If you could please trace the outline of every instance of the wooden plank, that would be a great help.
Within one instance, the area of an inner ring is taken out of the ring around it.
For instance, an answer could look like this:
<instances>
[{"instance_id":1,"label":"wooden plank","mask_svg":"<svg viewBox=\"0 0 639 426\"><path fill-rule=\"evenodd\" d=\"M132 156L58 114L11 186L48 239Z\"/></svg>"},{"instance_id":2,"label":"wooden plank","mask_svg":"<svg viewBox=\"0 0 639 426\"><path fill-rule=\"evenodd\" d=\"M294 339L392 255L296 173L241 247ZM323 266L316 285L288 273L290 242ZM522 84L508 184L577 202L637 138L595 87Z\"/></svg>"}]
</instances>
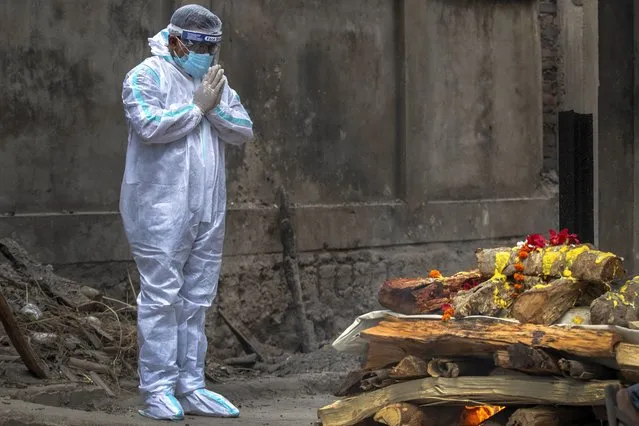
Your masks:
<instances>
[{"instance_id":1,"label":"wooden plank","mask_svg":"<svg viewBox=\"0 0 639 426\"><path fill-rule=\"evenodd\" d=\"M318 416L324 426L350 426L371 416L384 407L394 403L407 402L415 404L467 405L469 400L488 405L557 405L578 406L600 406L605 404L605 386L610 385L618 385L619 381L582 382L566 379L550 379L531 377L524 378L503 376L483 377L475 376L450 379L438 378L428 378L400 383L375 391L337 401L318 410Z\"/></svg>"},{"instance_id":2,"label":"wooden plank","mask_svg":"<svg viewBox=\"0 0 639 426\"><path fill-rule=\"evenodd\" d=\"M618 365L621 370L639 370L639 345L636 345L624 343L619 343L616 348L616 353L615 357Z\"/></svg>"},{"instance_id":3,"label":"wooden plank","mask_svg":"<svg viewBox=\"0 0 639 426\"><path fill-rule=\"evenodd\" d=\"M41 379L45 379L49 378L48 368L31 346L21 331L17 321L9 305L0 290L0 320L11 342L29 371L37 377Z\"/></svg>"},{"instance_id":4,"label":"wooden plank","mask_svg":"<svg viewBox=\"0 0 639 426\"><path fill-rule=\"evenodd\" d=\"M569 328L485 320L440 321L428 320L410 321L406 320L390 321L382 321L378 325L362 331L360 336L369 342L381 342L393 345L410 354L418 356L471 356L491 354L496 351L505 349L510 345L520 343L533 347L550 349L588 358L611 358L615 357L614 346L621 339L616 333L606 330L591 330L580 328Z\"/></svg>"}]
</instances>

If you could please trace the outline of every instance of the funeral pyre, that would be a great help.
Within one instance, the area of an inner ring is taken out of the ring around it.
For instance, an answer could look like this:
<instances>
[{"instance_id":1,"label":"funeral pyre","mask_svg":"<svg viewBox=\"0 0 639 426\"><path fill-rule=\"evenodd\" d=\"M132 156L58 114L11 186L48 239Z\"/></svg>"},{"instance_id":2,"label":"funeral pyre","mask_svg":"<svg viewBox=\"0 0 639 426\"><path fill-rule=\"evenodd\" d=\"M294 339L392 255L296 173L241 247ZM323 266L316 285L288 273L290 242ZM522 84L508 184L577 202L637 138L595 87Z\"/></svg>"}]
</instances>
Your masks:
<instances>
[{"instance_id":1,"label":"funeral pyre","mask_svg":"<svg viewBox=\"0 0 639 426\"><path fill-rule=\"evenodd\" d=\"M445 276L433 269L425 278L395 279L383 283L378 295L379 303L388 310L358 318L361 328L347 338L360 341L365 357L363 368L350 374L336 396L345 398L319 410L318 415L323 425L385 424L390 425L538 425L599 424L605 417L605 391L636 381L639 376L639 330L639 277L626 278L622 258L612 253L603 252L588 244L580 244L576 235L552 230L548 238L538 234L530 235L516 246L476 250L476 269ZM345 338L343 334L334 345L339 351Z\"/></svg>"}]
</instances>

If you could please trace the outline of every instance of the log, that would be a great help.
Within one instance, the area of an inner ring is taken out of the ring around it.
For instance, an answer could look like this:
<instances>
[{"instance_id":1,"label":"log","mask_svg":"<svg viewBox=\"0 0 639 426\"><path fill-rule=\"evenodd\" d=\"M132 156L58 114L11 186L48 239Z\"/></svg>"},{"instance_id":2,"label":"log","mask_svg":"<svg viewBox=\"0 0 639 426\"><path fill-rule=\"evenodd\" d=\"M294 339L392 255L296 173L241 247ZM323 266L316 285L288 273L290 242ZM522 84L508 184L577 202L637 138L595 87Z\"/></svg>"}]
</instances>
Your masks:
<instances>
[{"instance_id":1,"label":"log","mask_svg":"<svg viewBox=\"0 0 639 426\"><path fill-rule=\"evenodd\" d=\"M222 361L223 364L233 366L245 366L249 367L254 365L258 361L257 354L253 353L253 354L246 355L238 357L234 357L228 358Z\"/></svg>"},{"instance_id":2,"label":"log","mask_svg":"<svg viewBox=\"0 0 639 426\"><path fill-rule=\"evenodd\" d=\"M480 359L468 358L444 359L446 358L433 358L428 364L427 372L432 377L455 378L461 376L488 374L492 369L492 364Z\"/></svg>"},{"instance_id":3,"label":"log","mask_svg":"<svg viewBox=\"0 0 639 426\"><path fill-rule=\"evenodd\" d=\"M602 380L613 379L617 376L615 371L602 365L584 361L572 360L563 358L558 361L559 368L565 377L568 377L579 380Z\"/></svg>"},{"instance_id":4,"label":"log","mask_svg":"<svg viewBox=\"0 0 639 426\"><path fill-rule=\"evenodd\" d=\"M80 359L71 357L69 359L69 366L75 368L88 371L109 375L111 373L109 368L107 366L100 364Z\"/></svg>"},{"instance_id":5,"label":"log","mask_svg":"<svg viewBox=\"0 0 639 426\"><path fill-rule=\"evenodd\" d=\"M588 424L589 421L594 421L595 417L592 411L574 407L548 407L538 406L540 407L521 408L515 411L509 419L507 426L554 426L577 425Z\"/></svg>"},{"instance_id":6,"label":"log","mask_svg":"<svg viewBox=\"0 0 639 426\"><path fill-rule=\"evenodd\" d=\"M20 356L23 362L30 372L38 378L43 379L49 378L49 373L48 368L36 351L32 348L27 339L22 332L14 315L11 308L0 290L0 320L12 344Z\"/></svg>"},{"instance_id":7,"label":"log","mask_svg":"<svg viewBox=\"0 0 639 426\"><path fill-rule=\"evenodd\" d=\"M483 315L497 317L508 315L511 306L514 302L519 292L515 287L513 283L509 282L504 276L496 276L474 288L468 291L462 291L457 294L453 304L456 318L461 318L472 315ZM525 290L543 282L540 277L526 277L523 284Z\"/></svg>"},{"instance_id":8,"label":"log","mask_svg":"<svg viewBox=\"0 0 639 426\"><path fill-rule=\"evenodd\" d=\"M334 395L339 397L353 395L372 390L379 389L398 382L398 380L390 378L389 369L381 369L376 371L360 370L349 373L340 387Z\"/></svg>"},{"instance_id":9,"label":"log","mask_svg":"<svg viewBox=\"0 0 639 426\"><path fill-rule=\"evenodd\" d=\"M512 307L511 312L511 316L523 323L543 324L548 325L555 323L559 319L574 306L584 291L589 284L583 281L578 281L566 278L562 278L553 281L548 284L540 284L526 291L517 298Z\"/></svg>"},{"instance_id":10,"label":"log","mask_svg":"<svg viewBox=\"0 0 639 426\"><path fill-rule=\"evenodd\" d=\"M53 272L51 268L40 264L30 257L26 251L18 243L13 240L8 238L0 239L0 251L12 264L16 270L26 278L25 280L32 283L36 283L50 296L58 300L74 309L81 311L89 311L96 308L100 305L95 301L85 296L82 291L83 286L73 281L58 276Z\"/></svg>"},{"instance_id":11,"label":"log","mask_svg":"<svg viewBox=\"0 0 639 426\"><path fill-rule=\"evenodd\" d=\"M369 341L368 344L367 355L364 369L368 370L372 370L391 367L399 362L404 358L412 355L418 357L424 354L418 350L409 350L388 342L387 343L379 341Z\"/></svg>"},{"instance_id":12,"label":"log","mask_svg":"<svg viewBox=\"0 0 639 426\"><path fill-rule=\"evenodd\" d=\"M621 258L613 254L592 249L588 244L573 246L553 246L531 252L526 260L522 260L525 275L559 278L565 276L570 276L579 280L604 284L624 276L623 262ZM516 271L514 265L519 261L517 248L502 247L491 249L479 249L475 252L479 270L484 277L491 277L497 273L511 277Z\"/></svg>"},{"instance_id":13,"label":"log","mask_svg":"<svg viewBox=\"0 0 639 426\"><path fill-rule=\"evenodd\" d=\"M425 361L420 358L413 356L407 356L400 361L397 365L390 369L389 377L393 379L399 379L406 380L427 377L428 375L427 369L428 365Z\"/></svg>"},{"instance_id":14,"label":"log","mask_svg":"<svg viewBox=\"0 0 639 426\"><path fill-rule=\"evenodd\" d=\"M639 302L639 277L636 277L631 280L629 280L620 288L618 292L613 291L609 291L593 301L590 307L591 324L618 325L616 326L628 327L630 322L637 321L639 318L637 306Z\"/></svg>"},{"instance_id":15,"label":"log","mask_svg":"<svg viewBox=\"0 0 639 426\"><path fill-rule=\"evenodd\" d=\"M240 343L244 351L248 354L255 353L260 361L265 361L267 360L264 348L261 344L252 338L248 332L242 325L231 320L228 317L221 308L218 308L218 314L236 337Z\"/></svg>"},{"instance_id":16,"label":"log","mask_svg":"<svg viewBox=\"0 0 639 426\"><path fill-rule=\"evenodd\" d=\"M332 394L337 397L342 397L360 393L361 391L360 384L363 379L369 374L369 370L357 370L349 373L345 378L343 382L337 390Z\"/></svg>"},{"instance_id":17,"label":"log","mask_svg":"<svg viewBox=\"0 0 639 426\"><path fill-rule=\"evenodd\" d=\"M560 375L562 374L558 364L558 359L540 349L517 343L509 346L506 350L497 351L494 357L495 365L502 368L515 370L535 375Z\"/></svg>"},{"instance_id":18,"label":"log","mask_svg":"<svg viewBox=\"0 0 639 426\"><path fill-rule=\"evenodd\" d=\"M297 319L297 325L301 343L301 348L303 353L309 353L317 350L318 346L315 335L313 323L307 316L299 274L299 270L297 260L297 250L295 240L295 235L290 212L291 208L287 192L282 186L279 191L280 193L280 209L279 213L280 235L283 248L283 268L285 280L291 293Z\"/></svg>"},{"instance_id":19,"label":"log","mask_svg":"<svg viewBox=\"0 0 639 426\"><path fill-rule=\"evenodd\" d=\"M464 357L491 355L496 351L507 349L509 345L519 343L538 348L549 349L587 358L613 358L615 353L614 346L620 339L616 333L608 330L594 330L516 323L478 319L471 320L456 320L447 322L430 320L411 321L405 320L381 321L378 325L361 331L360 336L368 342L379 342L388 344L382 349L386 350L388 345L398 348L383 355L384 361L389 361L393 356L402 355L395 362L408 355L437 357L435 356Z\"/></svg>"},{"instance_id":20,"label":"log","mask_svg":"<svg viewBox=\"0 0 639 426\"><path fill-rule=\"evenodd\" d=\"M389 376L389 369L380 369L382 370L373 371L368 374L360 383L360 389L365 392L368 392L372 390L383 388L390 385L398 382L398 380L392 379Z\"/></svg>"},{"instance_id":21,"label":"log","mask_svg":"<svg viewBox=\"0 0 639 426\"><path fill-rule=\"evenodd\" d=\"M117 397L116 396L115 392L113 391L95 371L89 371L89 376L94 383L96 385L100 387L104 390L108 397L113 398Z\"/></svg>"},{"instance_id":22,"label":"log","mask_svg":"<svg viewBox=\"0 0 639 426\"><path fill-rule=\"evenodd\" d=\"M615 358L620 370L624 370L639 371L639 345L636 345L624 343L619 343L616 348Z\"/></svg>"},{"instance_id":23,"label":"log","mask_svg":"<svg viewBox=\"0 0 639 426\"><path fill-rule=\"evenodd\" d=\"M633 384L639 383L639 370L629 370L621 369L619 372L620 379L622 383L628 386L635 385Z\"/></svg>"},{"instance_id":24,"label":"log","mask_svg":"<svg viewBox=\"0 0 639 426\"><path fill-rule=\"evenodd\" d=\"M399 383L382 389L337 401L318 410L318 415L323 425L340 426L350 426L373 415L378 411L388 405L400 402L408 402L415 404L466 405L469 400L480 404L497 405L558 405L581 406L599 406L605 404L605 387L609 385L618 385L618 381L585 382L566 379L557 379L530 377L522 378L502 376L493 377L462 377L453 379L435 378L428 378Z\"/></svg>"},{"instance_id":25,"label":"log","mask_svg":"<svg viewBox=\"0 0 639 426\"><path fill-rule=\"evenodd\" d=\"M417 406L407 403L398 403L394 404L391 404L381 409L374 416L374 420L379 423L390 426L422 426L426 421L425 414Z\"/></svg>"},{"instance_id":26,"label":"log","mask_svg":"<svg viewBox=\"0 0 639 426\"><path fill-rule=\"evenodd\" d=\"M430 278L393 279L384 282L378 294L378 302L384 307L392 311L408 315L422 314L435 312L440 310L443 304L450 303L457 293L464 288L474 287L482 276L478 271L460 272L450 277Z\"/></svg>"}]
</instances>

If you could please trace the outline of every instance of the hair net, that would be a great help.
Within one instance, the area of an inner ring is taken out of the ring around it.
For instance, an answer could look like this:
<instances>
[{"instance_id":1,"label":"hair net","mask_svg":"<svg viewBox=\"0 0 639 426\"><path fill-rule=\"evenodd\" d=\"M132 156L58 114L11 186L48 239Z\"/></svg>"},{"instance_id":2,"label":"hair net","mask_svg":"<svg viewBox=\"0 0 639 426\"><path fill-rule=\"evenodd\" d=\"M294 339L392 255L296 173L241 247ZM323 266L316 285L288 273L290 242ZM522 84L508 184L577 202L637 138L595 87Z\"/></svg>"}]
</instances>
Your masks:
<instances>
[{"instance_id":1,"label":"hair net","mask_svg":"<svg viewBox=\"0 0 639 426\"><path fill-rule=\"evenodd\" d=\"M196 4L190 4L179 8L175 11L170 20L170 23L175 26L185 30L196 31L212 34L221 34L222 30L222 23L219 17L204 7Z\"/></svg>"}]
</instances>

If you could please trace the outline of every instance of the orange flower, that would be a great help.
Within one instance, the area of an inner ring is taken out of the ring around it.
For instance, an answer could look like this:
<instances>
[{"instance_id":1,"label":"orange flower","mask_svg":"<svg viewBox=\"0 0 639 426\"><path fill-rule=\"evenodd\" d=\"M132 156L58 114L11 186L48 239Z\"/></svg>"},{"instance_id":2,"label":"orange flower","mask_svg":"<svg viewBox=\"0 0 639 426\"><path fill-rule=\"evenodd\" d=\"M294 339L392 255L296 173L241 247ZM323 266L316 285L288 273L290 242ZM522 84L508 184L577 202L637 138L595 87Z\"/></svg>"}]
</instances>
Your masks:
<instances>
[{"instance_id":1,"label":"orange flower","mask_svg":"<svg viewBox=\"0 0 639 426\"><path fill-rule=\"evenodd\" d=\"M429 277L432 278L442 278L442 275L440 271L436 270L431 270L429 274Z\"/></svg>"},{"instance_id":2,"label":"orange flower","mask_svg":"<svg viewBox=\"0 0 639 426\"><path fill-rule=\"evenodd\" d=\"M451 319L454 315L455 312L453 308L451 307L445 310L442 316L442 321L447 321Z\"/></svg>"},{"instance_id":3,"label":"orange flower","mask_svg":"<svg viewBox=\"0 0 639 426\"><path fill-rule=\"evenodd\" d=\"M522 272L524 271L524 267L523 263L519 262L515 264L514 267L517 272Z\"/></svg>"},{"instance_id":4,"label":"orange flower","mask_svg":"<svg viewBox=\"0 0 639 426\"><path fill-rule=\"evenodd\" d=\"M517 281L524 281L525 278L524 274L520 273L515 273L513 276L514 280Z\"/></svg>"},{"instance_id":5,"label":"orange flower","mask_svg":"<svg viewBox=\"0 0 639 426\"><path fill-rule=\"evenodd\" d=\"M523 287L523 285L521 284L515 284L514 287L517 291L521 290Z\"/></svg>"},{"instance_id":6,"label":"orange flower","mask_svg":"<svg viewBox=\"0 0 639 426\"><path fill-rule=\"evenodd\" d=\"M520 250L518 257L522 260L527 259L529 255L527 251L525 250Z\"/></svg>"}]
</instances>

